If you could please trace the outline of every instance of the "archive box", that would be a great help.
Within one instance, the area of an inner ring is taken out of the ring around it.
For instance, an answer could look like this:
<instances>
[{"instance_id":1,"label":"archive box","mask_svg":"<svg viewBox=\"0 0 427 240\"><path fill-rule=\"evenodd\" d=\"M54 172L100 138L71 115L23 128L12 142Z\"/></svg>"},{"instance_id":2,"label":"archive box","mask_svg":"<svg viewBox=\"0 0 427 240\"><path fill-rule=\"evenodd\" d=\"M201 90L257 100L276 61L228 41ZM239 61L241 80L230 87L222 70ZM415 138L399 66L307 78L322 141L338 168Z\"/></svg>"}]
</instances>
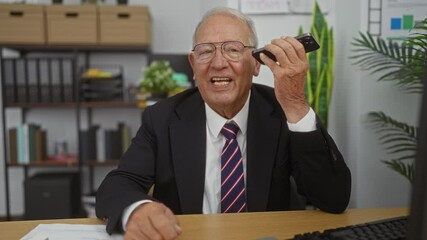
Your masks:
<instances>
[{"instance_id":1,"label":"archive box","mask_svg":"<svg viewBox=\"0 0 427 240\"><path fill-rule=\"evenodd\" d=\"M44 7L41 5L10 4L9 4L0 4L0 44L45 44L45 34Z\"/></svg>"},{"instance_id":2,"label":"archive box","mask_svg":"<svg viewBox=\"0 0 427 240\"><path fill-rule=\"evenodd\" d=\"M59 44L63 45L72 44L87 44L85 45L97 44L97 27L98 23L97 16L97 7L94 5L52 5L46 7L47 21L47 40L48 44Z\"/></svg>"},{"instance_id":3,"label":"archive box","mask_svg":"<svg viewBox=\"0 0 427 240\"><path fill-rule=\"evenodd\" d=\"M134 45L149 46L151 43L151 17L147 6L113 6L98 6L100 22L100 44L108 45L121 44Z\"/></svg>"}]
</instances>

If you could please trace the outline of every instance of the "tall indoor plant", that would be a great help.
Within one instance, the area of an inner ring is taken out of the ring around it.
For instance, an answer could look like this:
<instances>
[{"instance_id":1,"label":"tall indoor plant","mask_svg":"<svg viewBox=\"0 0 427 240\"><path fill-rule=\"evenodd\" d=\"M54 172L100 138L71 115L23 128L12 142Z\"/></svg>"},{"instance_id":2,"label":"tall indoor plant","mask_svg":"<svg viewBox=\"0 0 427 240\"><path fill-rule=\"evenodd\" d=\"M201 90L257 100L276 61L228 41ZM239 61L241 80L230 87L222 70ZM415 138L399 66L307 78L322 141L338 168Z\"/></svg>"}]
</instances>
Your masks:
<instances>
[{"instance_id":1,"label":"tall indoor plant","mask_svg":"<svg viewBox=\"0 0 427 240\"><path fill-rule=\"evenodd\" d=\"M318 50L308 53L307 57L309 61L310 67L307 77L306 88L306 94L309 104L313 108L320 118L323 124L327 127L328 125L328 117L329 107L331 99L334 79L333 73L334 59L334 48L333 29L328 27L328 24L324 15L321 10L319 5L316 1L314 6L312 20L312 24L310 31L317 40L320 46ZM298 33L301 34L304 32L301 26Z\"/></svg>"},{"instance_id":2,"label":"tall indoor plant","mask_svg":"<svg viewBox=\"0 0 427 240\"><path fill-rule=\"evenodd\" d=\"M381 74L377 81L393 81L399 89L410 94L415 94L422 93L423 79L427 62L427 18L415 26L408 38L402 42L398 42L390 40L388 42L380 37L374 38L369 32L360 34L359 38L355 38L352 44L354 47L354 55L350 57L354 60L355 64L360 66L364 70ZM391 168L401 174L411 182L414 168L413 163L415 156L417 144L417 127L396 120L381 111L368 113L368 121L379 134L379 141L386 149L390 155L390 159L382 161Z\"/></svg>"}]
</instances>

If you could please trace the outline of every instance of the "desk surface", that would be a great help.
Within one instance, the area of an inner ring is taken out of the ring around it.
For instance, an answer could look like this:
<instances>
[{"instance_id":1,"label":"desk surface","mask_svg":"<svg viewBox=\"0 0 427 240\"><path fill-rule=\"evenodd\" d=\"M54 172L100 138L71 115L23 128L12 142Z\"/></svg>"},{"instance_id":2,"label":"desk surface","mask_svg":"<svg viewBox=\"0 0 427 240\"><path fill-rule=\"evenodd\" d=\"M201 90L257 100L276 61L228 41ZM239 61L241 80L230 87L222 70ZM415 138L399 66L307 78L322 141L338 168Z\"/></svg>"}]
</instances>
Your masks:
<instances>
[{"instance_id":1,"label":"desk surface","mask_svg":"<svg viewBox=\"0 0 427 240\"><path fill-rule=\"evenodd\" d=\"M408 214L408 210L404 208L379 208L377 209L348 209L344 214L330 214L316 210L298 211L245 213L235 214L187 215L182 215L178 216L183 231L180 240L193 239L254 239L266 237L275 237L279 239L288 239L299 233L316 231L343 226L357 224L365 222L406 215ZM0 233L2 239L19 239L40 223L98 224L104 224L100 219L86 218L88 219L69 219L47 220L0 222Z\"/></svg>"}]
</instances>

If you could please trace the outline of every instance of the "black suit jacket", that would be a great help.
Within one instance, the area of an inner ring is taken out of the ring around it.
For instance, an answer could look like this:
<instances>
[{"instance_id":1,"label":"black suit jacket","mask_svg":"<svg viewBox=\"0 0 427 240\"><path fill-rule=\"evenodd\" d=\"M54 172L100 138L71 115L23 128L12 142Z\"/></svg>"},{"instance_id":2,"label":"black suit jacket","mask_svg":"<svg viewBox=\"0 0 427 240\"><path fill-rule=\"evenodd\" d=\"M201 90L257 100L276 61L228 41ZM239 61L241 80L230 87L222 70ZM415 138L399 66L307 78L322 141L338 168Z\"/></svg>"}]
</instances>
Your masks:
<instances>
[{"instance_id":1,"label":"black suit jacket","mask_svg":"<svg viewBox=\"0 0 427 240\"><path fill-rule=\"evenodd\" d=\"M98 189L96 207L97 216L107 220L107 230L110 234L114 229L121 229L121 218L124 208L141 199L151 199L162 202L176 214L185 214L202 213L203 196L205 179L206 125L205 105L197 88L193 88L145 109L141 126L117 168L108 174ZM335 213L343 212L348 204L351 186L350 172L335 144L318 119L317 131L305 133L290 132L283 112L275 97L273 89L267 86L252 84L247 131L247 156L246 173L247 207L248 211L268 211L289 210L290 176L294 177L299 191L315 206L324 211ZM155 183L153 198L147 195L148 190Z\"/></svg>"}]
</instances>

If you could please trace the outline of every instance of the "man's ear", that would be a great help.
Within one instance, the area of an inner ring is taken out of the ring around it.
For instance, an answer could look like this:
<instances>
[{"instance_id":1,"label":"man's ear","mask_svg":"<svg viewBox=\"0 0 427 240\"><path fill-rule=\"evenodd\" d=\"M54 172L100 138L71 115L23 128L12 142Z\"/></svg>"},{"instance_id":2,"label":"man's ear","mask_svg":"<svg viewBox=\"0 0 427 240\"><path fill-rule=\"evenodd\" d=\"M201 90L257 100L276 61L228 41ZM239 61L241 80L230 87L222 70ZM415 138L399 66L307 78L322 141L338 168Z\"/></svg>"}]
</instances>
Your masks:
<instances>
[{"instance_id":1,"label":"man's ear","mask_svg":"<svg viewBox=\"0 0 427 240\"><path fill-rule=\"evenodd\" d=\"M195 71L194 67L195 61L194 56L191 52L188 56L188 60L190 64L193 71L193 80L195 80Z\"/></svg>"},{"instance_id":2,"label":"man's ear","mask_svg":"<svg viewBox=\"0 0 427 240\"><path fill-rule=\"evenodd\" d=\"M258 63L258 61L254 59L255 63L254 69L255 67L253 75L256 76L258 76L260 72L260 69L261 65L259 61Z\"/></svg>"}]
</instances>

